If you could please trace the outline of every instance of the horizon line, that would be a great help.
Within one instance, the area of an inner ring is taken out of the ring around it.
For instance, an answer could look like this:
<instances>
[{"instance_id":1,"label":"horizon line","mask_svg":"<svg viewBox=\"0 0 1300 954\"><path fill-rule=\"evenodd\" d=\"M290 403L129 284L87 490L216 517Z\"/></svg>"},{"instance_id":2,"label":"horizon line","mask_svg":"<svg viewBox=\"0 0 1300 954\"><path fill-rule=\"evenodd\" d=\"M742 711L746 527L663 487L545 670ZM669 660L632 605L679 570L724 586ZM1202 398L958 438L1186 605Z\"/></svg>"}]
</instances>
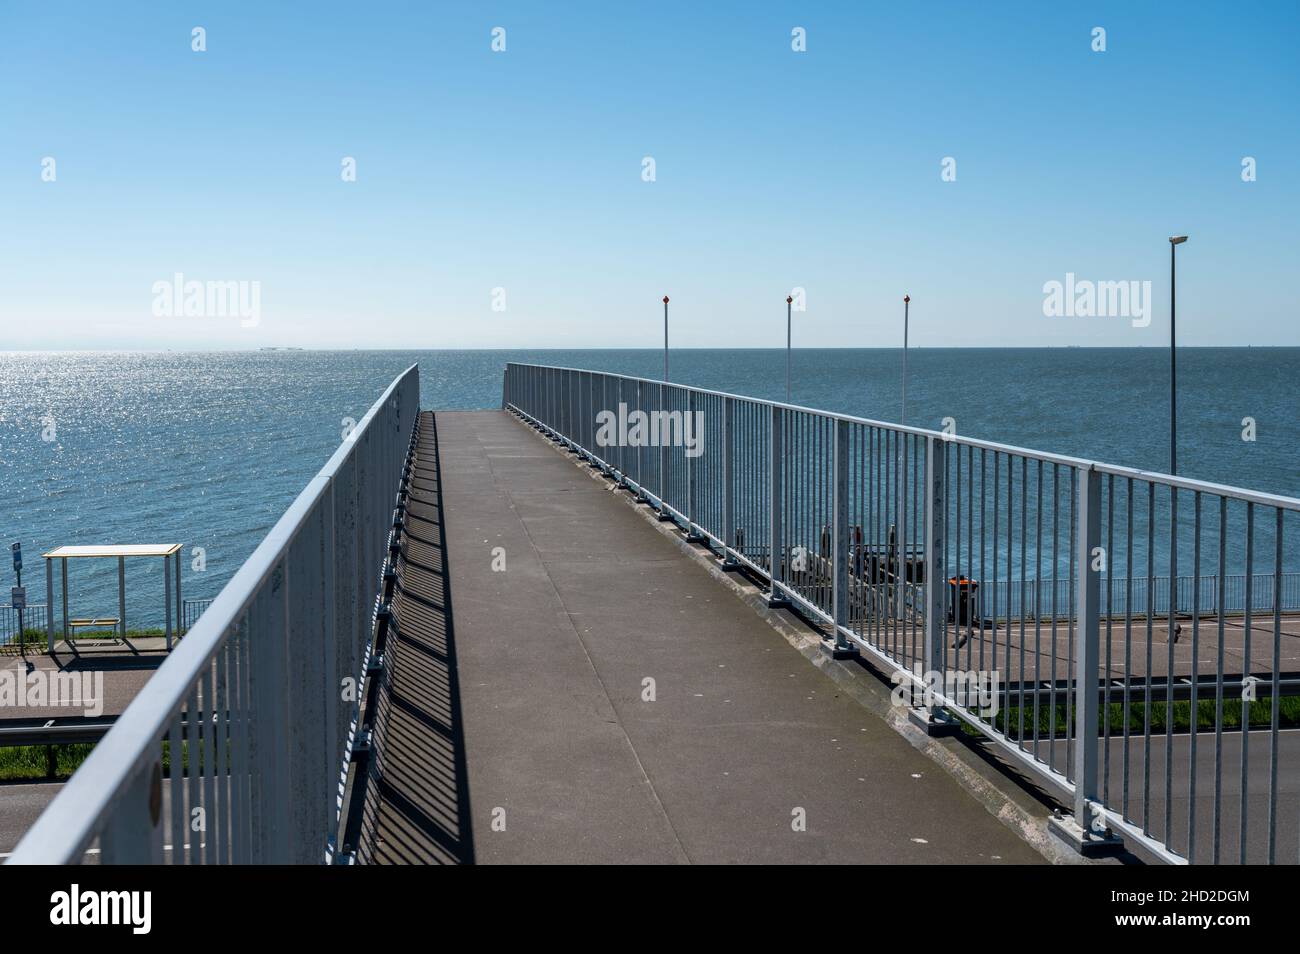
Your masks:
<instances>
[{"instance_id":1,"label":"horizon line","mask_svg":"<svg viewBox=\"0 0 1300 954\"><path fill-rule=\"evenodd\" d=\"M97 348L46 348L0 349L0 354L9 355L32 354L169 354L208 354L282 352L297 353L340 353L483 352L488 353L614 351L662 353L665 349L661 347L594 346L558 347L515 346L511 347L430 347L426 346L375 348L341 346L334 347L259 346L253 347ZM990 345L938 346L909 345L907 351L1068 350L1102 350L1115 351L1142 350L1169 351L1166 345L1103 345L1070 344L1066 345ZM1242 345L1177 345L1177 351L1209 350L1300 349L1300 344L1246 344ZM788 349L778 347L728 346L668 347L669 352L740 351L754 351L784 352ZM791 348L790 351L904 351L902 345L886 347L876 346L820 346Z\"/></svg>"}]
</instances>

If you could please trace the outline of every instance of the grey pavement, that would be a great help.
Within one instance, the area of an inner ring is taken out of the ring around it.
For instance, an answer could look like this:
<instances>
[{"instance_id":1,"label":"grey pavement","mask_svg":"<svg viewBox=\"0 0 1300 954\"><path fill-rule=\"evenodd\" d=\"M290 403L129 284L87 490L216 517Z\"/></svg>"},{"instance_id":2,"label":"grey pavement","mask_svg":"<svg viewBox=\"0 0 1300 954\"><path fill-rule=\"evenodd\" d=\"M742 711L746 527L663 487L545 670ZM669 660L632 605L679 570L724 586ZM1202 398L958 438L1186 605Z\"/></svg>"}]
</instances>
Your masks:
<instances>
[{"instance_id":1,"label":"grey pavement","mask_svg":"<svg viewBox=\"0 0 1300 954\"><path fill-rule=\"evenodd\" d=\"M4 861L13 850L23 835L62 787L62 783L51 782L47 783L11 783L0 785L0 862Z\"/></svg>"},{"instance_id":2,"label":"grey pavement","mask_svg":"<svg viewBox=\"0 0 1300 954\"><path fill-rule=\"evenodd\" d=\"M80 653L70 652L64 643L58 642L54 656L46 654L42 646L40 653L30 653L25 659L11 650L0 658L0 670L10 670L17 675L9 679L24 677L28 667L49 672L92 674L92 681L81 683L92 695L102 715L119 715L154 673L166 657L161 638L146 637L132 640L141 651L137 654L120 645L104 641L103 645L95 645L99 641L82 640ZM15 719L81 717L86 714L86 705L0 705L0 721Z\"/></svg>"},{"instance_id":3,"label":"grey pavement","mask_svg":"<svg viewBox=\"0 0 1300 954\"><path fill-rule=\"evenodd\" d=\"M473 842L478 862L815 863L1037 863L1043 858L885 723L842 692L781 636L583 468L503 412L442 412L437 415L447 556L454 620Z\"/></svg>"}]
</instances>

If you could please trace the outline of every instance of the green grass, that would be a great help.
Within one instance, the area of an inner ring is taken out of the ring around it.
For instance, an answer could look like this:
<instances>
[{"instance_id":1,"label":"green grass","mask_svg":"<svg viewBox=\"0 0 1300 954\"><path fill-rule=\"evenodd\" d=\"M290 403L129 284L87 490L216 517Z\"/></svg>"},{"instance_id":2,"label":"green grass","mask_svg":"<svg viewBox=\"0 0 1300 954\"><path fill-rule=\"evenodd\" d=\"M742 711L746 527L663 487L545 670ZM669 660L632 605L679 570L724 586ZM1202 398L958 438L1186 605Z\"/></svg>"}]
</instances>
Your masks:
<instances>
[{"instance_id":1,"label":"green grass","mask_svg":"<svg viewBox=\"0 0 1300 954\"><path fill-rule=\"evenodd\" d=\"M47 632L43 629L25 627L23 633L22 642L28 646L43 651L47 643ZM111 630L81 630L73 633L73 641L108 640L120 637L117 631ZM127 638L161 637L165 636L165 629L158 627L138 629L127 629ZM15 655L19 653L19 645L16 639L0 647L0 655Z\"/></svg>"},{"instance_id":2,"label":"green grass","mask_svg":"<svg viewBox=\"0 0 1300 954\"><path fill-rule=\"evenodd\" d=\"M93 743L72 743L47 746L16 746L0 747L0 781L37 780L62 780L68 778L81 764L93 748Z\"/></svg>"},{"instance_id":3,"label":"green grass","mask_svg":"<svg viewBox=\"0 0 1300 954\"><path fill-rule=\"evenodd\" d=\"M1050 736L1054 730L1057 737L1064 737L1067 731L1067 719L1073 716L1064 703L1053 706L1040 704L1037 723L1039 738ZM1126 712L1122 701L1108 704L1099 716L1099 734L1103 733L1108 724L1111 737L1123 736ZM1272 723L1272 701L1270 697L1262 697L1249 704L1248 719L1251 728L1269 728ZM1021 710L1018 705L998 712L992 723L1012 739L1020 739ZM1300 726L1300 697L1282 697L1279 702L1279 726L1285 728ZM1240 698L1224 698L1220 722L1225 730L1240 730L1242 722L1242 707ZM1216 702L1212 699L1197 699L1197 732L1214 731L1216 726ZM1128 733L1140 735L1145 732L1147 707L1144 702L1131 700L1127 711ZM1190 732L1192 720L1191 700L1173 702L1173 732L1178 733ZM1166 734L1168 726L1167 702L1153 702L1150 706L1150 729L1153 734ZM1034 710L1030 704L1024 707L1024 736L1031 739L1034 734ZM976 730L966 727L968 734L981 734Z\"/></svg>"},{"instance_id":4,"label":"green grass","mask_svg":"<svg viewBox=\"0 0 1300 954\"><path fill-rule=\"evenodd\" d=\"M62 744L0 747L0 781L65 781L86 759L94 747L93 743L68 743ZM164 739L162 746L162 769L164 777L171 776L171 756L170 743ZM188 741L182 744L181 776L188 775L190 764ZM198 769L202 771L204 753L199 752ZM227 752L227 764L231 757Z\"/></svg>"}]
</instances>

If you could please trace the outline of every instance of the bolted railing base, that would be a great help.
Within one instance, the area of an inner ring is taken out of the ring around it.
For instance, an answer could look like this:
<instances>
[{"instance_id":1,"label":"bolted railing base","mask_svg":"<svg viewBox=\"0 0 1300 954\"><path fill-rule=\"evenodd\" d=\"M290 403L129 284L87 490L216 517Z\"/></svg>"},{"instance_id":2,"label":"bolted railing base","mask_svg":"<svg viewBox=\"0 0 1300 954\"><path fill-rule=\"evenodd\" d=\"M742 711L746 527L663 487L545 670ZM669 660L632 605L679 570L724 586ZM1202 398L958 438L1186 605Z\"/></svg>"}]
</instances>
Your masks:
<instances>
[{"instance_id":1,"label":"bolted railing base","mask_svg":"<svg viewBox=\"0 0 1300 954\"><path fill-rule=\"evenodd\" d=\"M923 707L908 709L908 718L910 722L931 737L946 737L954 735L961 731L961 722L941 709L927 709Z\"/></svg>"},{"instance_id":2,"label":"bolted railing base","mask_svg":"<svg viewBox=\"0 0 1300 954\"><path fill-rule=\"evenodd\" d=\"M1049 819L1048 831L1067 846L1084 857L1092 857L1115 853L1123 847L1123 840L1108 829L1100 833L1086 830L1081 827L1073 816L1055 815Z\"/></svg>"},{"instance_id":3,"label":"bolted railing base","mask_svg":"<svg viewBox=\"0 0 1300 954\"><path fill-rule=\"evenodd\" d=\"M768 592L766 598L767 608L772 609L791 608L792 604L789 599L779 594L776 590Z\"/></svg>"},{"instance_id":4,"label":"bolted railing base","mask_svg":"<svg viewBox=\"0 0 1300 954\"><path fill-rule=\"evenodd\" d=\"M850 644L839 644L833 639L822 641L820 648L822 653L836 660L860 659L860 653L857 647Z\"/></svg>"}]
</instances>

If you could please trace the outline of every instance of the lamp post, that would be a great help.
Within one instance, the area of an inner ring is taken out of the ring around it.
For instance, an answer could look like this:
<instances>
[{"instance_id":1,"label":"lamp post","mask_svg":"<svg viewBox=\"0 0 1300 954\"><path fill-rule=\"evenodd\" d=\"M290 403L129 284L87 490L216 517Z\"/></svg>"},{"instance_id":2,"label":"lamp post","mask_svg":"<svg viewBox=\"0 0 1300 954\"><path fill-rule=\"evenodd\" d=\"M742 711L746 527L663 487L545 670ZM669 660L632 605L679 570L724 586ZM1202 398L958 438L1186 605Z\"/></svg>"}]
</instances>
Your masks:
<instances>
[{"instance_id":1,"label":"lamp post","mask_svg":"<svg viewBox=\"0 0 1300 954\"><path fill-rule=\"evenodd\" d=\"M666 294L662 299L664 307L664 381L667 382L669 378L668 339L668 310L669 298Z\"/></svg>"},{"instance_id":2,"label":"lamp post","mask_svg":"<svg viewBox=\"0 0 1300 954\"><path fill-rule=\"evenodd\" d=\"M792 338L791 327L791 322L792 296L787 296L787 367L786 371L787 395L787 404L791 402L791 342Z\"/></svg>"},{"instance_id":3,"label":"lamp post","mask_svg":"<svg viewBox=\"0 0 1300 954\"><path fill-rule=\"evenodd\" d=\"M1176 247L1187 241L1188 235L1170 236L1171 254L1170 308L1170 475L1177 475L1176 405L1176 320L1175 273Z\"/></svg>"},{"instance_id":4,"label":"lamp post","mask_svg":"<svg viewBox=\"0 0 1300 954\"><path fill-rule=\"evenodd\" d=\"M902 393L901 424L905 424L906 418L907 361L908 343L909 308L910 296L905 294L904 299L905 310L904 331L904 343L902 369Z\"/></svg>"}]
</instances>

